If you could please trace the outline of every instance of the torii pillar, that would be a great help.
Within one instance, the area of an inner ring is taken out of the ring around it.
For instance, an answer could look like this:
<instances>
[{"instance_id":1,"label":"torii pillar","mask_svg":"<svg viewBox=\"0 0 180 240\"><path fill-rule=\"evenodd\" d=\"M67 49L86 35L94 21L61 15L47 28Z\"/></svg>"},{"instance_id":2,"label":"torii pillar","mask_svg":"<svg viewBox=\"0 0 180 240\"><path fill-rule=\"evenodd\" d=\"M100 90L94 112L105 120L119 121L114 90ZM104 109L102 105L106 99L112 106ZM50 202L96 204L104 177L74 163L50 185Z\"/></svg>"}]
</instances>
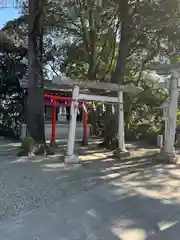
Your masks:
<instances>
[{"instance_id":1,"label":"torii pillar","mask_svg":"<svg viewBox=\"0 0 180 240\"><path fill-rule=\"evenodd\" d=\"M151 70L155 70L159 75L170 75L171 73L171 78L169 88L169 98L167 116L167 120L165 132L165 136L164 147L161 153L165 161L167 160L168 162L173 163L177 162L178 158L175 152L174 146L175 144L176 123L177 117L178 102L179 94L179 88L180 68L180 64L161 64L163 65L151 66L150 68Z\"/></svg>"},{"instance_id":2,"label":"torii pillar","mask_svg":"<svg viewBox=\"0 0 180 240\"><path fill-rule=\"evenodd\" d=\"M65 162L66 163L70 163L68 164L75 163L79 163L79 158L75 155L74 154L75 135L76 131L76 124L78 108L78 102L79 92L80 88L79 85L74 85L72 95L72 100L70 112L71 113L70 118L69 130L68 139L67 149L67 153L64 160Z\"/></svg>"},{"instance_id":3,"label":"torii pillar","mask_svg":"<svg viewBox=\"0 0 180 240\"><path fill-rule=\"evenodd\" d=\"M123 91L118 91L118 132L117 136L118 142L118 148L113 152L114 156L118 158L125 157L129 156L130 154L127 150L125 146L125 140L124 123L124 109L123 104L124 106L123 97Z\"/></svg>"},{"instance_id":4,"label":"torii pillar","mask_svg":"<svg viewBox=\"0 0 180 240\"><path fill-rule=\"evenodd\" d=\"M177 116L178 100L179 94L178 83L178 79L180 76L179 72L176 69L172 71L172 77L170 83L169 100L168 113L168 117L166 130L165 137L166 135L164 146L164 153L169 155L171 156L175 156L175 152L174 147L175 142L176 124Z\"/></svg>"}]
</instances>

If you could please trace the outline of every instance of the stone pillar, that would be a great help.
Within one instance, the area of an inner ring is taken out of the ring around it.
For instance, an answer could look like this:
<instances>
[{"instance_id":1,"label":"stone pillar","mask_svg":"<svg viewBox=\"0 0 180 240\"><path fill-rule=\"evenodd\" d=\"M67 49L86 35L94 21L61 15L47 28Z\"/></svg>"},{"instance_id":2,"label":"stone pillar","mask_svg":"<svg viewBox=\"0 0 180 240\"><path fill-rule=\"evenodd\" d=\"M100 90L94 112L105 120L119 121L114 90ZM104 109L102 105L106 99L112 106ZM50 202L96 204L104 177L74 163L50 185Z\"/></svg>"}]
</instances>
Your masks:
<instances>
[{"instance_id":1,"label":"stone pillar","mask_svg":"<svg viewBox=\"0 0 180 240\"><path fill-rule=\"evenodd\" d=\"M123 91L119 91L118 94L118 108L119 112L118 117L118 150L117 148L114 152L115 156L119 158L120 157L128 156L129 154L125 147L125 143L124 126L124 117L123 100Z\"/></svg>"},{"instance_id":2,"label":"stone pillar","mask_svg":"<svg viewBox=\"0 0 180 240\"><path fill-rule=\"evenodd\" d=\"M70 113L71 114L69 128L68 140L67 149L67 155L65 157L65 163L78 163L79 161L79 160L74 154L75 135L76 129L76 124L78 108L78 102L79 90L79 86L77 85L75 85L73 89L72 98L71 108Z\"/></svg>"},{"instance_id":3,"label":"stone pillar","mask_svg":"<svg viewBox=\"0 0 180 240\"><path fill-rule=\"evenodd\" d=\"M170 82L169 102L168 115L168 119L166 129L166 134L164 148L164 154L171 156L175 155L174 147L175 141L176 123L176 117L178 104L179 90L177 85L177 81L179 77L179 72L174 70L172 73L172 78Z\"/></svg>"},{"instance_id":4,"label":"stone pillar","mask_svg":"<svg viewBox=\"0 0 180 240\"><path fill-rule=\"evenodd\" d=\"M118 101L119 107L118 105L119 110L118 125L118 146L121 151L127 150L125 148L124 130L124 117L123 102L123 93L124 92L120 91L118 93Z\"/></svg>"}]
</instances>

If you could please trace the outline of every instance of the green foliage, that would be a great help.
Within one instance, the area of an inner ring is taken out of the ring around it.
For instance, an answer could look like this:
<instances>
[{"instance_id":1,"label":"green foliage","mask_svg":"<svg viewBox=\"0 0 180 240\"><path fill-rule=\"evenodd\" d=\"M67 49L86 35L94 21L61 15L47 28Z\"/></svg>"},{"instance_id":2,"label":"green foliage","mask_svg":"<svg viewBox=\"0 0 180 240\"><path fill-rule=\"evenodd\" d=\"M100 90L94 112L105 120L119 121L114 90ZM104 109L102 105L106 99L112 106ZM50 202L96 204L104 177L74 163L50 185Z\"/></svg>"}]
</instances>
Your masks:
<instances>
[{"instance_id":1,"label":"green foliage","mask_svg":"<svg viewBox=\"0 0 180 240\"><path fill-rule=\"evenodd\" d=\"M15 138L19 138L20 130L20 123L23 119L24 96L19 84L19 80L26 72L26 65L21 61L21 56L14 54L2 53L0 56L0 112L0 134L6 136Z\"/></svg>"},{"instance_id":2,"label":"green foliage","mask_svg":"<svg viewBox=\"0 0 180 240\"><path fill-rule=\"evenodd\" d=\"M145 141L150 144L156 144L157 142L157 136L160 134L162 134L162 125L160 124L156 126L153 124L140 124L142 125L138 125L136 129L137 137L137 139Z\"/></svg>"},{"instance_id":3,"label":"green foliage","mask_svg":"<svg viewBox=\"0 0 180 240\"><path fill-rule=\"evenodd\" d=\"M30 137L25 137L22 141L21 145L21 149L27 153L31 153L33 149L34 145L35 144L33 139Z\"/></svg>"},{"instance_id":4,"label":"green foliage","mask_svg":"<svg viewBox=\"0 0 180 240\"><path fill-rule=\"evenodd\" d=\"M176 119L177 128L180 128L180 110L178 110L177 113L177 121Z\"/></svg>"},{"instance_id":5,"label":"green foliage","mask_svg":"<svg viewBox=\"0 0 180 240\"><path fill-rule=\"evenodd\" d=\"M57 75L60 71L71 77L79 79L102 80L107 79L106 76L110 76L108 81L112 80L116 73L116 81L123 77L123 84L131 83L140 90L137 95L126 93L124 98L126 127L128 131L133 129L134 133L141 138L154 138L162 128L162 123L160 106L167 97L167 92L160 90L156 90L150 85L146 75L147 68L150 63L175 62L179 62L180 42L179 26L180 12L179 0L139 1L126 1L106 0L101 3L96 1L78 0L63 1L50 1L46 3L45 11L46 15L45 23L44 50L44 65L48 71L52 70L53 74ZM24 19L21 15L20 19L10 23L6 27L6 32L10 35L16 34L23 42L27 37L27 23L26 12L27 6L23 8ZM9 71L7 65L3 70L3 74ZM179 113L177 123L180 124ZM15 83L8 81L12 86ZM145 123L149 125L145 129ZM119 41L121 35L121 41Z\"/></svg>"}]
</instances>

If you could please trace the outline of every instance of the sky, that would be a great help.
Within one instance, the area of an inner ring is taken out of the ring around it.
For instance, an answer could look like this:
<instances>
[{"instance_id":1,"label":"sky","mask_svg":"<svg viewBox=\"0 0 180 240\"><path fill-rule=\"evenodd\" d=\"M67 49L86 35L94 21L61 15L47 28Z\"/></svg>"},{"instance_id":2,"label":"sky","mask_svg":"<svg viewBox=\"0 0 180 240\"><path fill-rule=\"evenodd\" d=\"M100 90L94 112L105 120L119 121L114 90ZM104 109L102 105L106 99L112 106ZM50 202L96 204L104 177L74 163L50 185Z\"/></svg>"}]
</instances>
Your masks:
<instances>
[{"instance_id":1,"label":"sky","mask_svg":"<svg viewBox=\"0 0 180 240\"><path fill-rule=\"evenodd\" d=\"M0 30L6 23L7 22L14 19L15 17L16 19L19 15L20 10L21 9L17 8L16 7L15 1L17 0L0 0Z\"/></svg>"}]
</instances>

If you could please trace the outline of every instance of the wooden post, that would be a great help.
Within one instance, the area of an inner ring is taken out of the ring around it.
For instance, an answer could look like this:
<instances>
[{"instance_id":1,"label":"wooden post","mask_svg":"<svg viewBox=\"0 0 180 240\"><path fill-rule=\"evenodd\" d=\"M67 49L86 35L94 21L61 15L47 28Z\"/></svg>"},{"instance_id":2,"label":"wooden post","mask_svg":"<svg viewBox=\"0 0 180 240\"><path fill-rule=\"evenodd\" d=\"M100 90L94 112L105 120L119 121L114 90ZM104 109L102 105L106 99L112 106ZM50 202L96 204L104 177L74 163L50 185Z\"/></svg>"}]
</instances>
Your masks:
<instances>
[{"instance_id":1,"label":"wooden post","mask_svg":"<svg viewBox=\"0 0 180 240\"><path fill-rule=\"evenodd\" d=\"M67 152L67 156L65 158L65 163L78 163L79 161L79 159L75 156L74 155L74 148L75 140L76 124L77 118L78 106L79 88L79 86L77 85L75 85L73 89L72 98L71 108L70 112L71 116L70 119L69 132L68 137Z\"/></svg>"},{"instance_id":2,"label":"wooden post","mask_svg":"<svg viewBox=\"0 0 180 240\"><path fill-rule=\"evenodd\" d=\"M51 144L52 146L55 142L56 138L56 100L53 99L52 112L52 133L51 140Z\"/></svg>"},{"instance_id":3,"label":"wooden post","mask_svg":"<svg viewBox=\"0 0 180 240\"><path fill-rule=\"evenodd\" d=\"M87 128L87 112L85 108L86 108L87 105L84 101L83 103L83 136L82 145L84 146L88 145Z\"/></svg>"}]
</instances>

